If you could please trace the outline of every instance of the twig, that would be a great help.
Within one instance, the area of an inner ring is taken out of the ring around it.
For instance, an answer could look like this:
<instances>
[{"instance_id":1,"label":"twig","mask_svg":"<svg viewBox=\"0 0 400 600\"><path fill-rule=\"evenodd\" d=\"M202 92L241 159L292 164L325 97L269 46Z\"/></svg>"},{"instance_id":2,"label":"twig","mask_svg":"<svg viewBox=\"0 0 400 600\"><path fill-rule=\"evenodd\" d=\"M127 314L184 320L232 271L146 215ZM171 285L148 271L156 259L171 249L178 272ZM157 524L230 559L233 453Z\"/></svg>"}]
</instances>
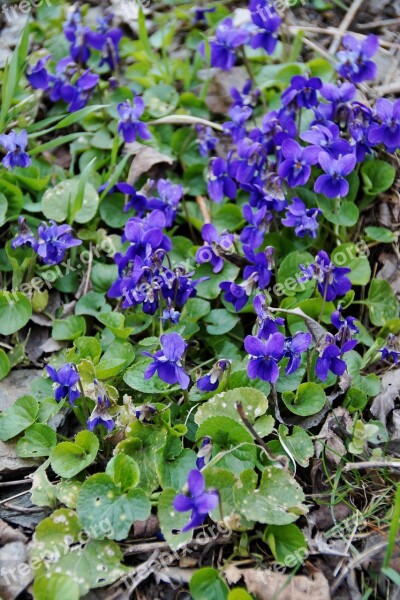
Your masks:
<instances>
[{"instance_id":1,"label":"twig","mask_svg":"<svg viewBox=\"0 0 400 600\"><path fill-rule=\"evenodd\" d=\"M222 126L218 124L208 120L188 115L170 115L151 121L147 123L148 125L169 124L183 125L187 124L190 125L195 124L199 124L211 127L218 131L222 132L224 131Z\"/></svg>"},{"instance_id":2,"label":"twig","mask_svg":"<svg viewBox=\"0 0 400 600\"><path fill-rule=\"evenodd\" d=\"M350 571L367 560L371 556L372 556L387 546L388 542L384 541L372 546L362 553L357 556L351 561L350 561L345 569L338 579L334 583L331 590L332 594L337 590Z\"/></svg>"},{"instance_id":3,"label":"twig","mask_svg":"<svg viewBox=\"0 0 400 600\"><path fill-rule=\"evenodd\" d=\"M211 218L210 213L207 206L206 199L202 196L198 195L200 196L196 196L196 201L199 207L199 208L204 220L204 223L207 224L211 223Z\"/></svg>"},{"instance_id":4,"label":"twig","mask_svg":"<svg viewBox=\"0 0 400 600\"><path fill-rule=\"evenodd\" d=\"M327 51L317 44L308 39L308 38L304 37L303 39L303 43L311 49L325 57L328 61L332 61L332 57Z\"/></svg>"},{"instance_id":5,"label":"twig","mask_svg":"<svg viewBox=\"0 0 400 600\"><path fill-rule=\"evenodd\" d=\"M247 418L246 416L241 402L237 402L235 407L241 419L248 430L256 440L261 447L264 451L268 459L273 462L280 462L285 469L289 468L288 467L288 461L287 457L283 456L276 456L270 452L270 450L263 440L255 430L253 426Z\"/></svg>"},{"instance_id":6,"label":"twig","mask_svg":"<svg viewBox=\"0 0 400 600\"><path fill-rule=\"evenodd\" d=\"M383 20L379 20L374 22L370 22L362 24L357 24L358 29L362 29L361 30L365 29L369 31L369 30L374 29L381 27L388 27L392 25L395 25L400 24L400 18L398 17L399 18L395 18Z\"/></svg>"},{"instance_id":7,"label":"twig","mask_svg":"<svg viewBox=\"0 0 400 600\"><path fill-rule=\"evenodd\" d=\"M295 34L299 31L314 33L319 33L324 34L335 37L341 36L337 29L333 28L323 28L315 26L302 26L290 25L289 29L291 33ZM380 40L380 48L393 48L400 49L400 44L396 43L389 42L385 40ZM367 35L351 31L352 32L348 32L357 39L362 40L366 39ZM333 58L330 56L331 60Z\"/></svg>"},{"instance_id":8,"label":"twig","mask_svg":"<svg viewBox=\"0 0 400 600\"><path fill-rule=\"evenodd\" d=\"M30 490L28 490L23 492L22 492L11 497L7 498L3 500L0 500L0 504L5 504L10 501L15 499L26 494L30 492Z\"/></svg>"},{"instance_id":9,"label":"twig","mask_svg":"<svg viewBox=\"0 0 400 600\"><path fill-rule=\"evenodd\" d=\"M358 470L378 468L395 468L400 469L400 461L392 461L379 460L375 461L362 461L355 463L348 463L343 467L343 471Z\"/></svg>"},{"instance_id":10,"label":"twig","mask_svg":"<svg viewBox=\"0 0 400 600\"><path fill-rule=\"evenodd\" d=\"M25 484L27 485L31 485L32 482L28 480L25 479L23 480L10 481L4 482L0 482L0 487L9 487L17 485L21 485Z\"/></svg>"},{"instance_id":11,"label":"twig","mask_svg":"<svg viewBox=\"0 0 400 600\"><path fill-rule=\"evenodd\" d=\"M353 0L350 7L348 11L345 15L338 29L339 35L338 37L334 38L329 49L329 54L335 54L340 44L342 38L347 31L356 14L361 7L364 0Z\"/></svg>"},{"instance_id":12,"label":"twig","mask_svg":"<svg viewBox=\"0 0 400 600\"><path fill-rule=\"evenodd\" d=\"M389 94L395 94L399 92L400 92L400 81L396 81L389 84L384 85L373 88L374 95L381 97L381 96Z\"/></svg>"}]
</instances>

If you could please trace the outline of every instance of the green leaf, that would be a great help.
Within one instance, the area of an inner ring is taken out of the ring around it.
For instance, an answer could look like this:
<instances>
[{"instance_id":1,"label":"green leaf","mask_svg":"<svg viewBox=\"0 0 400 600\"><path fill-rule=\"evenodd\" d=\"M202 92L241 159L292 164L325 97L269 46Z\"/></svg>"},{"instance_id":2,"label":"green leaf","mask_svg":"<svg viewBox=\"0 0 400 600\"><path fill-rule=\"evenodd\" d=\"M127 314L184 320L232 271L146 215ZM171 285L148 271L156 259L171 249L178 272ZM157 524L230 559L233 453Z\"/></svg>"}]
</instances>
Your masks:
<instances>
[{"instance_id":1,"label":"green leaf","mask_svg":"<svg viewBox=\"0 0 400 600\"><path fill-rule=\"evenodd\" d=\"M354 413L359 411L363 411L366 406L368 402L368 397L363 391L353 387L347 391L343 405L350 413Z\"/></svg>"},{"instance_id":2,"label":"green leaf","mask_svg":"<svg viewBox=\"0 0 400 600\"><path fill-rule=\"evenodd\" d=\"M395 295L388 281L381 279L373 279L371 282L367 299L364 303L368 305L371 322L374 326L383 326L387 322L396 318L399 316L399 304Z\"/></svg>"},{"instance_id":3,"label":"green leaf","mask_svg":"<svg viewBox=\"0 0 400 600\"><path fill-rule=\"evenodd\" d=\"M256 489L257 481L257 476L255 472L250 470L244 471L241 475L241 481L237 485L234 492L236 504L241 513L250 520L255 520L261 523L277 525L285 525L293 522L301 515L306 513L307 509L303 504L305 497L301 487L287 471L276 467L266 467L263 471L260 485L258 490Z\"/></svg>"},{"instance_id":4,"label":"green leaf","mask_svg":"<svg viewBox=\"0 0 400 600\"><path fill-rule=\"evenodd\" d=\"M226 309L214 309L205 317L206 327L207 332L211 335L222 335L232 330L239 321L240 320L239 316L228 312Z\"/></svg>"},{"instance_id":5,"label":"green leaf","mask_svg":"<svg viewBox=\"0 0 400 600\"><path fill-rule=\"evenodd\" d=\"M344 200L340 201L337 206L334 200L317 194L317 199L318 205L321 209L325 218L331 223L341 226L350 227L356 224L359 218L359 210L355 203Z\"/></svg>"},{"instance_id":6,"label":"green leaf","mask_svg":"<svg viewBox=\"0 0 400 600\"><path fill-rule=\"evenodd\" d=\"M3 74L2 83L2 98L0 114L0 131L3 132L3 127L9 113L21 78L23 66L27 56L29 39L29 23L31 19L27 18L17 45L13 52L10 62L6 64Z\"/></svg>"},{"instance_id":7,"label":"green leaf","mask_svg":"<svg viewBox=\"0 0 400 600\"><path fill-rule=\"evenodd\" d=\"M116 485L120 487L123 492L127 491L131 488L133 488L139 483L140 473L139 467L135 460L128 456L123 454L118 454L112 458L107 465L105 473L109 475Z\"/></svg>"},{"instance_id":8,"label":"green leaf","mask_svg":"<svg viewBox=\"0 0 400 600\"><path fill-rule=\"evenodd\" d=\"M108 312L102 313L96 315L97 319L109 329L113 333L115 337L125 339L130 336L132 332L132 328L128 327L125 327L125 317L123 314L115 312Z\"/></svg>"},{"instance_id":9,"label":"green leaf","mask_svg":"<svg viewBox=\"0 0 400 600\"><path fill-rule=\"evenodd\" d=\"M108 519L111 525L112 530L107 537L111 537L116 540L121 540L127 537L130 529L134 522L146 520L150 513L151 505L142 489L134 489L124 494L110 476L104 473L99 473L90 477L82 486L79 493L77 503L77 514L84 528L89 530L96 524ZM101 532L96 537L106 537ZM118 479L118 473L113 473Z\"/></svg>"},{"instance_id":10,"label":"green leaf","mask_svg":"<svg viewBox=\"0 0 400 600\"><path fill-rule=\"evenodd\" d=\"M245 590L242 588L235 588L229 592L227 600L253 600L252 596Z\"/></svg>"},{"instance_id":11,"label":"green leaf","mask_svg":"<svg viewBox=\"0 0 400 600\"><path fill-rule=\"evenodd\" d=\"M296 391L296 393L290 392L283 392L282 397L283 401L288 409L293 413L300 416L309 416L318 413L324 406L326 402L326 395L322 386L316 383L307 382L300 385Z\"/></svg>"},{"instance_id":12,"label":"green leaf","mask_svg":"<svg viewBox=\"0 0 400 600\"><path fill-rule=\"evenodd\" d=\"M367 396L372 397L376 396L380 390L380 380L378 376L374 374L370 374L366 376L360 375L363 367L363 359L355 350L346 353L346 359L347 369L351 377L353 386L365 393Z\"/></svg>"},{"instance_id":13,"label":"green leaf","mask_svg":"<svg viewBox=\"0 0 400 600\"><path fill-rule=\"evenodd\" d=\"M55 473L64 478L71 478L91 464L94 460L97 454L99 447L99 441L95 434L89 431L80 431L76 436L74 442L61 442L54 448L51 454L51 466Z\"/></svg>"},{"instance_id":14,"label":"green leaf","mask_svg":"<svg viewBox=\"0 0 400 600\"><path fill-rule=\"evenodd\" d=\"M170 85L163 83L159 83L145 90L143 97L146 107L147 112L153 117L160 118L169 114L174 111L178 104L179 100L179 95L176 91L175 88Z\"/></svg>"},{"instance_id":15,"label":"green leaf","mask_svg":"<svg viewBox=\"0 0 400 600\"><path fill-rule=\"evenodd\" d=\"M186 448L173 460L169 460L165 459L159 462L158 466L158 470L161 486L164 488L171 488L178 491L183 487L186 481L187 475L191 470L196 469L196 465L197 455L193 450Z\"/></svg>"},{"instance_id":16,"label":"green leaf","mask_svg":"<svg viewBox=\"0 0 400 600\"><path fill-rule=\"evenodd\" d=\"M387 244L395 242L398 236L391 230L384 227L369 226L365 228L365 232L368 238L372 240Z\"/></svg>"},{"instance_id":17,"label":"green leaf","mask_svg":"<svg viewBox=\"0 0 400 600\"><path fill-rule=\"evenodd\" d=\"M281 424L278 430L280 443L282 446L283 450L287 452L289 457L295 460L301 467L308 467L310 458L314 456L314 446L311 438L303 428L298 426L294 426L292 434L288 436L288 428Z\"/></svg>"},{"instance_id":18,"label":"green leaf","mask_svg":"<svg viewBox=\"0 0 400 600\"><path fill-rule=\"evenodd\" d=\"M53 448L57 442L57 437L55 431L50 427L44 424L36 423L27 428L23 437L18 440L16 448L17 455L23 458L34 457L49 456Z\"/></svg>"},{"instance_id":19,"label":"green leaf","mask_svg":"<svg viewBox=\"0 0 400 600\"><path fill-rule=\"evenodd\" d=\"M236 407L236 403L242 403L244 413L252 425L258 417L265 414L268 407L268 400L265 394L260 391L250 387L243 387L228 391L218 394L206 402L199 406L195 416L195 422L200 425L209 418L215 416L219 416L228 417L242 423Z\"/></svg>"},{"instance_id":20,"label":"green leaf","mask_svg":"<svg viewBox=\"0 0 400 600\"><path fill-rule=\"evenodd\" d=\"M8 203L6 197L3 193L0 192L0 227L4 224L6 220L6 216L8 208Z\"/></svg>"},{"instance_id":21,"label":"green leaf","mask_svg":"<svg viewBox=\"0 0 400 600\"><path fill-rule=\"evenodd\" d=\"M9 359L7 355L4 350L0 349L0 380L6 377L10 371L11 367Z\"/></svg>"},{"instance_id":22,"label":"green leaf","mask_svg":"<svg viewBox=\"0 0 400 600\"><path fill-rule=\"evenodd\" d=\"M196 278L209 277L208 281L203 281L197 286L198 296L208 300L217 298L221 293L221 289L218 285L224 281L234 281L239 273L239 268L234 265L229 263L225 263L224 267L220 273L216 274L213 273L212 268L210 264L205 264L196 269Z\"/></svg>"},{"instance_id":23,"label":"green leaf","mask_svg":"<svg viewBox=\"0 0 400 600\"><path fill-rule=\"evenodd\" d=\"M191 541L192 537L192 531L190 530L184 533L178 533L188 522L190 518L190 513L184 513L176 511L173 506L173 501L177 494L175 489L166 488L161 494L158 501L158 516L162 534L172 550L176 550Z\"/></svg>"},{"instance_id":24,"label":"green leaf","mask_svg":"<svg viewBox=\"0 0 400 600\"><path fill-rule=\"evenodd\" d=\"M5 291L0 291L0 334L6 336L13 334L24 327L28 322L32 314L32 308L29 299L22 293L15 291L12 293Z\"/></svg>"},{"instance_id":25,"label":"green leaf","mask_svg":"<svg viewBox=\"0 0 400 600\"><path fill-rule=\"evenodd\" d=\"M35 600L57 600L61 597L65 600L79 600L80 596L78 585L73 577L65 574L54 573L48 577L46 575L42 575L35 579L33 586L33 591Z\"/></svg>"},{"instance_id":26,"label":"green leaf","mask_svg":"<svg viewBox=\"0 0 400 600\"><path fill-rule=\"evenodd\" d=\"M46 471L50 463L49 458L34 472L29 476L32 481L31 494L31 502L37 506L47 506L54 509L57 503L57 486L51 484L48 479Z\"/></svg>"},{"instance_id":27,"label":"green leaf","mask_svg":"<svg viewBox=\"0 0 400 600\"><path fill-rule=\"evenodd\" d=\"M207 418L199 427L196 436L196 440L201 440L205 437L211 437L213 442L213 459L221 452L220 458L213 464L221 468L225 468L234 472L238 473L250 467L254 467L256 459L256 448L252 437L245 427L231 417L219 416Z\"/></svg>"},{"instance_id":28,"label":"green leaf","mask_svg":"<svg viewBox=\"0 0 400 600\"><path fill-rule=\"evenodd\" d=\"M351 271L347 276L354 285L366 285L369 283L371 276L371 269L368 258L365 254L359 253L356 244L346 243L335 248L331 256L333 262L340 267L347 267L351 269Z\"/></svg>"},{"instance_id":29,"label":"green leaf","mask_svg":"<svg viewBox=\"0 0 400 600\"><path fill-rule=\"evenodd\" d=\"M75 309L75 315L85 315L96 316L101 312L105 313L107 310L111 310L111 307L107 303L104 295L97 292L91 291L86 294L80 298L76 304Z\"/></svg>"},{"instance_id":30,"label":"green leaf","mask_svg":"<svg viewBox=\"0 0 400 600\"><path fill-rule=\"evenodd\" d=\"M276 561L290 568L303 564L308 554L306 541L304 536L300 529L294 524L286 525L269 525L266 529L263 535L263 539L269 546Z\"/></svg>"},{"instance_id":31,"label":"green leaf","mask_svg":"<svg viewBox=\"0 0 400 600\"><path fill-rule=\"evenodd\" d=\"M92 364L97 364L100 358L102 351L101 344L96 338L92 337L82 336L74 340L74 347L68 351L67 356L67 360L71 362L79 363L83 359L87 359L94 363Z\"/></svg>"},{"instance_id":32,"label":"green leaf","mask_svg":"<svg viewBox=\"0 0 400 600\"><path fill-rule=\"evenodd\" d=\"M190 580L189 587L193 600L227 600L229 590L226 584L220 576L217 570L210 567L205 567L196 571Z\"/></svg>"},{"instance_id":33,"label":"green leaf","mask_svg":"<svg viewBox=\"0 0 400 600\"><path fill-rule=\"evenodd\" d=\"M53 339L58 340L74 340L84 335L86 331L86 322L84 317L80 316L70 315L64 319L56 320L53 323L52 335Z\"/></svg>"},{"instance_id":34,"label":"green leaf","mask_svg":"<svg viewBox=\"0 0 400 600\"><path fill-rule=\"evenodd\" d=\"M43 196L41 204L43 214L48 219L52 219L57 222L68 221L72 214L74 221L81 224L91 221L95 216L97 211L99 200L99 196L97 191L91 183L86 183L81 208L74 206L75 199L79 197L79 188L81 181L80 177L74 178L62 181L54 187L48 189Z\"/></svg>"},{"instance_id":35,"label":"green leaf","mask_svg":"<svg viewBox=\"0 0 400 600\"><path fill-rule=\"evenodd\" d=\"M28 396L22 396L21 398L17 399L15 403L0 414L0 440L5 441L14 437L33 424L37 417L39 410L39 405L35 398Z\"/></svg>"},{"instance_id":36,"label":"green leaf","mask_svg":"<svg viewBox=\"0 0 400 600\"><path fill-rule=\"evenodd\" d=\"M186 321L191 321L196 322L207 315L210 311L210 302L207 301L200 298L190 298L185 305L182 310L182 319Z\"/></svg>"},{"instance_id":37,"label":"green leaf","mask_svg":"<svg viewBox=\"0 0 400 600\"><path fill-rule=\"evenodd\" d=\"M364 163L360 170L363 183L364 191L366 195L375 197L378 194L387 190L393 185L396 174L395 168L386 162L381 160L374 159Z\"/></svg>"}]
</instances>

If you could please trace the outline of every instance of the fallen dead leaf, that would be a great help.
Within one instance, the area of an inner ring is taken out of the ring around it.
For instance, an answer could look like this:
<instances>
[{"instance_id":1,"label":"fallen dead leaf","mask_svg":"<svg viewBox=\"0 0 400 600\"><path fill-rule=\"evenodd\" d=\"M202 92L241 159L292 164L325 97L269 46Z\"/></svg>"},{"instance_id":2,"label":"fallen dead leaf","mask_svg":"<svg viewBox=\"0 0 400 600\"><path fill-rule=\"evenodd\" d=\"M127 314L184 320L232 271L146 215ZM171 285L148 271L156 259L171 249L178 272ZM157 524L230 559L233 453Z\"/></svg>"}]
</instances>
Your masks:
<instances>
[{"instance_id":1,"label":"fallen dead leaf","mask_svg":"<svg viewBox=\"0 0 400 600\"><path fill-rule=\"evenodd\" d=\"M318 436L318 440L315 442L316 456L319 459L324 449L326 459L337 466L346 452L346 447L341 437L347 430L348 426L352 428L353 422L348 411L342 407L338 407L331 412L325 422Z\"/></svg>"},{"instance_id":2,"label":"fallen dead leaf","mask_svg":"<svg viewBox=\"0 0 400 600\"><path fill-rule=\"evenodd\" d=\"M400 369L391 369L383 375L381 382L381 393L374 399L370 410L375 417L386 425L390 413L395 407L395 400L399 397L400 381Z\"/></svg>"},{"instance_id":3,"label":"fallen dead leaf","mask_svg":"<svg viewBox=\"0 0 400 600\"><path fill-rule=\"evenodd\" d=\"M27 545L20 541L16 541L7 544L0 549L0 593L2 600L13 600L28 586L32 579L32 573L28 563Z\"/></svg>"},{"instance_id":4,"label":"fallen dead leaf","mask_svg":"<svg viewBox=\"0 0 400 600\"><path fill-rule=\"evenodd\" d=\"M309 577L304 575L299 575L292 577L290 575L278 573L268 569L239 569L232 564L225 569L225 573L228 583L234 584L239 582L243 578L247 588L248 592L253 594L259 600L330 600L330 594L328 581L321 572L317 572Z\"/></svg>"},{"instance_id":5,"label":"fallen dead leaf","mask_svg":"<svg viewBox=\"0 0 400 600\"><path fill-rule=\"evenodd\" d=\"M126 148L129 153L135 155L135 157L132 162L130 168L127 180L129 184L133 185L135 182L141 175L149 172L151 168L157 164L166 163L172 165L175 160L171 157L161 153L149 146L146 146L136 142L130 144L126 144Z\"/></svg>"},{"instance_id":6,"label":"fallen dead leaf","mask_svg":"<svg viewBox=\"0 0 400 600\"><path fill-rule=\"evenodd\" d=\"M28 539L23 532L18 529L13 528L4 521L0 519L0 544L5 545L11 542L17 541L27 543Z\"/></svg>"},{"instance_id":7,"label":"fallen dead leaf","mask_svg":"<svg viewBox=\"0 0 400 600\"><path fill-rule=\"evenodd\" d=\"M231 88L234 87L240 90L242 89L249 77L247 72L244 67L234 67L229 72L225 72L222 77L219 69L205 69L198 72L199 79L206 81L211 77L206 99L205 101L208 108L211 112L221 114L226 114L231 106L233 101L230 92Z\"/></svg>"}]
</instances>

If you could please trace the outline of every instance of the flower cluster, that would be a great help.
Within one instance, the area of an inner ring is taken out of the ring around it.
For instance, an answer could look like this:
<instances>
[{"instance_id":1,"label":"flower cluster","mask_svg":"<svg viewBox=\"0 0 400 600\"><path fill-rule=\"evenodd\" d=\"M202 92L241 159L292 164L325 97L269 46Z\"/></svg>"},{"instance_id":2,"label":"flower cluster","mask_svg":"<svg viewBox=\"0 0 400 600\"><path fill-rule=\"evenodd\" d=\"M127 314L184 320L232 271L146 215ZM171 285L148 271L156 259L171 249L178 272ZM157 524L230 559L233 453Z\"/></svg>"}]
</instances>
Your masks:
<instances>
[{"instance_id":1,"label":"flower cluster","mask_svg":"<svg viewBox=\"0 0 400 600\"><path fill-rule=\"evenodd\" d=\"M47 64L51 58L50 54L40 59L36 64L28 67L26 74L29 83L35 89L40 89L48 92L51 102L64 101L68 106L68 112L74 112L85 107L97 86L101 77L86 66L91 54L91 49L101 53L99 67L106 65L111 73L117 68L120 62L119 51L119 44L122 37L121 29L111 27L112 15L98 18L97 27L95 31L82 23L82 18L79 6L73 5L63 29L64 35L70 45L70 54L56 63L54 74L47 69Z\"/></svg>"},{"instance_id":2,"label":"flower cluster","mask_svg":"<svg viewBox=\"0 0 400 600\"><path fill-rule=\"evenodd\" d=\"M354 349L358 342L356 339L353 339L353 335L359 333L359 329L355 324L355 317L342 318L342 308L340 308L331 315L331 321L337 330L335 335L328 333L319 348L319 355L316 362L315 369L316 374L321 381L325 381L330 370L334 375L341 376L345 372L347 367L346 363L343 359L344 354Z\"/></svg>"},{"instance_id":3,"label":"flower cluster","mask_svg":"<svg viewBox=\"0 0 400 600\"><path fill-rule=\"evenodd\" d=\"M82 241L72 237L71 233L73 232L72 227L68 225L57 225L54 221L50 221L50 225L43 223L37 228L37 237L35 237L30 229L25 222L25 218L21 216L18 221L18 233L11 243L11 247L14 249L21 246L29 246L37 253L41 262L48 265L54 265L58 264L63 260L68 249L82 244Z\"/></svg>"}]
</instances>

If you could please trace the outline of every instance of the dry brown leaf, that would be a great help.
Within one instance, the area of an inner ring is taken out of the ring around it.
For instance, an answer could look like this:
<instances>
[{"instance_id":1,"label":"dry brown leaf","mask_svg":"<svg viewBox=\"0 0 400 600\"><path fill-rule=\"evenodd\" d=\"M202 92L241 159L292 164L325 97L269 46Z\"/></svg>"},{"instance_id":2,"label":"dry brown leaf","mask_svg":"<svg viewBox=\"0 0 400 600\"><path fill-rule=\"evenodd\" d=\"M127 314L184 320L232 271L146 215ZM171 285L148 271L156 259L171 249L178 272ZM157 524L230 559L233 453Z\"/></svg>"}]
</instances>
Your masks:
<instances>
[{"instance_id":1,"label":"dry brown leaf","mask_svg":"<svg viewBox=\"0 0 400 600\"><path fill-rule=\"evenodd\" d=\"M143 174L148 173L155 164L165 163L172 165L175 160L171 157L161 153L149 146L143 145L137 142L130 144L126 144L127 151L135 156L131 164L127 180L132 186L138 178Z\"/></svg>"},{"instance_id":2,"label":"dry brown leaf","mask_svg":"<svg viewBox=\"0 0 400 600\"><path fill-rule=\"evenodd\" d=\"M32 579L32 573L28 563L28 557L26 545L21 540L4 545L0 550L0 595L3 600L14 600L29 584Z\"/></svg>"},{"instance_id":3,"label":"dry brown leaf","mask_svg":"<svg viewBox=\"0 0 400 600\"><path fill-rule=\"evenodd\" d=\"M209 110L214 113L226 114L231 106L233 101L230 91L233 86L238 89L242 89L249 77L247 72L244 67L234 67L228 72L221 73L220 69L206 69L199 71L198 75L200 79L207 80L211 77L207 95L205 102Z\"/></svg>"},{"instance_id":4,"label":"dry brown leaf","mask_svg":"<svg viewBox=\"0 0 400 600\"><path fill-rule=\"evenodd\" d=\"M317 572L309 577L304 575L299 575L292 577L288 574L283 574L267 569L239 569L232 564L225 569L225 575L229 583L237 583L243 578L247 588L248 592L252 593L259 600L330 600L330 594L328 581L321 572Z\"/></svg>"},{"instance_id":5,"label":"dry brown leaf","mask_svg":"<svg viewBox=\"0 0 400 600\"><path fill-rule=\"evenodd\" d=\"M4 521L0 519L0 545L4 545L14 541L18 541L26 543L28 539L23 532L18 529L13 528Z\"/></svg>"},{"instance_id":6,"label":"dry brown leaf","mask_svg":"<svg viewBox=\"0 0 400 600\"><path fill-rule=\"evenodd\" d=\"M386 425L389 414L395 407L395 400L399 397L400 381L400 369L391 369L383 375L381 382L381 392L374 400L371 406L371 414Z\"/></svg>"},{"instance_id":7,"label":"dry brown leaf","mask_svg":"<svg viewBox=\"0 0 400 600\"><path fill-rule=\"evenodd\" d=\"M345 444L341 438L348 428L353 427L353 421L348 411L342 407L338 407L332 411L326 420L318 436L318 440L315 442L316 456L318 459L321 455L324 448L326 459L337 466L346 452Z\"/></svg>"}]
</instances>

